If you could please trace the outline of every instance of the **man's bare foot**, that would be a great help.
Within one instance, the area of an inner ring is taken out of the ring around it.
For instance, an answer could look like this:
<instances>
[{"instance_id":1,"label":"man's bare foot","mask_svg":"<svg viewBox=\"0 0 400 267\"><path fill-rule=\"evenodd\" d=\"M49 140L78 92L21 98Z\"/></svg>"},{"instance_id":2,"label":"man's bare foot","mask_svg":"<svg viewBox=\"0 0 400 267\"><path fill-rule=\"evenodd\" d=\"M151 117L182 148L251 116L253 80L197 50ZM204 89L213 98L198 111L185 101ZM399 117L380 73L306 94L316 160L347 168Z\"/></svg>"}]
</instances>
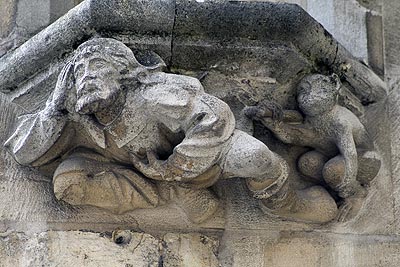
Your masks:
<instances>
[{"instance_id":1,"label":"man's bare foot","mask_svg":"<svg viewBox=\"0 0 400 267\"><path fill-rule=\"evenodd\" d=\"M326 223L332 220L337 216L338 210L337 206L334 200L324 188L320 186L315 186L302 190L288 192L284 201L281 201L285 203L277 203L271 200L267 199L261 201L261 208L267 213L289 220L313 223Z\"/></svg>"}]
</instances>

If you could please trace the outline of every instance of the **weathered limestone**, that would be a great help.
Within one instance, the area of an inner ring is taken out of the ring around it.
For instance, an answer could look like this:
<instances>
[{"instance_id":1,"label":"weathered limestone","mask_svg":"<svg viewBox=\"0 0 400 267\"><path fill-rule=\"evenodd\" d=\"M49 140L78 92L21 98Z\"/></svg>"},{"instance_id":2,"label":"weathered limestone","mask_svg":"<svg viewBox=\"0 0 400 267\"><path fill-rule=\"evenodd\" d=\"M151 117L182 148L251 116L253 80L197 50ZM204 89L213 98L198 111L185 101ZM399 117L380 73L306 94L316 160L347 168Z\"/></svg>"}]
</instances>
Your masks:
<instances>
[{"instance_id":1,"label":"weathered limestone","mask_svg":"<svg viewBox=\"0 0 400 267\"><path fill-rule=\"evenodd\" d=\"M394 25L398 25L399 21L397 14L400 9L400 3L396 2L388 2L384 1L383 4L385 44L385 78L389 86L388 107L391 129L391 146L392 172L393 182L396 186L394 193L395 216L397 229L400 229L400 224L399 217L400 207L399 190L397 186L400 184L399 175L400 160L399 159L400 152L399 133L400 126L399 121L400 109L399 111L400 92L399 87L400 63L398 55L400 30Z\"/></svg>"},{"instance_id":2,"label":"weathered limestone","mask_svg":"<svg viewBox=\"0 0 400 267\"><path fill-rule=\"evenodd\" d=\"M5 38L11 31L12 30L14 21L13 20L16 8L16 2L12 0L7 0L9 1L4 1L1 3L0 24L0 38Z\"/></svg>"},{"instance_id":3,"label":"weathered limestone","mask_svg":"<svg viewBox=\"0 0 400 267\"><path fill-rule=\"evenodd\" d=\"M382 58L381 28L367 28L380 21L379 5L365 4L371 17L365 17L367 10L350 0L343 8L359 11L357 23L350 23L356 30L363 27L352 55L306 12L296 5L255 1L151 1L87 0L16 49L0 58L0 121L5 127L0 129L0 161L0 246L6 247L8 265L23 262L11 256L21 254L23 246L34 264L60 265L125 266L289 266L295 264L302 266L374 266L399 264L396 256L389 259L384 252L397 253L397 182L390 176L397 171L389 163L397 158L391 150L388 114L386 108L387 86L381 78L386 71ZM51 20L74 3L66 1L64 7L49 0L50 16L41 18ZM367 58L379 75L357 58ZM302 7L313 8L311 1L301 1ZM390 119L395 123L395 112Z\"/></svg>"},{"instance_id":4,"label":"weathered limestone","mask_svg":"<svg viewBox=\"0 0 400 267\"><path fill-rule=\"evenodd\" d=\"M218 248L218 242L215 238L197 234L176 234L170 233L161 238L157 238L149 234L126 231L125 235L129 235L129 239L122 242L109 233L93 233L74 231L68 232L43 232L30 235L12 232L0 236L0 255L2 259L1 266L94 266L98 267L115 266L125 267L130 266L146 267L151 266L157 267L162 266L168 267L179 266L185 267L198 266L217 267L218 263L215 254Z\"/></svg>"}]
</instances>

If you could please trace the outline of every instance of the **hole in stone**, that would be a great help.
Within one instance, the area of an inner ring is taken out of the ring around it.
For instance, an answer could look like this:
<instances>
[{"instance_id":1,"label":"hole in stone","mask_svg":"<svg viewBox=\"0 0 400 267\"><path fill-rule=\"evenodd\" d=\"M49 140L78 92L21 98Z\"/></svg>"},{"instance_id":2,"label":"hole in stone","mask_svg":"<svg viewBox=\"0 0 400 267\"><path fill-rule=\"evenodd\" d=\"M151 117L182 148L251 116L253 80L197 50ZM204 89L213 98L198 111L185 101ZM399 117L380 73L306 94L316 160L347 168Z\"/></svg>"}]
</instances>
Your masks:
<instances>
[{"instance_id":1,"label":"hole in stone","mask_svg":"<svg viewBox=\"0 0 400 267\"><path fill-rule=\"evenodd\" d=\"M121 235L119 238L118 236L115 240L115 243L118 244L123 244L124 243L124 239Z\"/></svg>"}]
</instances>

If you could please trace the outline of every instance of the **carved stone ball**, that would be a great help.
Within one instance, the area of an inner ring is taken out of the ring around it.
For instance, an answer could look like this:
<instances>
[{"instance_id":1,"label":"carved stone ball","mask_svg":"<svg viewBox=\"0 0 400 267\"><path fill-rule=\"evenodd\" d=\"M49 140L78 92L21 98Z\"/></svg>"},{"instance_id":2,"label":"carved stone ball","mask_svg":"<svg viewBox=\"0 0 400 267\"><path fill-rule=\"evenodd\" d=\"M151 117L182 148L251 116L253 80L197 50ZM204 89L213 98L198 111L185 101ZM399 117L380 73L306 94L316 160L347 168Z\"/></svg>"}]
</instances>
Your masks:
<instances>
[{"instance_id":1,"label":"carved stone ball","mask_svg":"<svg viewBox=\"0 0 400 267\"><path fill-rule=\"evenodd\" d=\"M310 151L300 156L297 163L299 171L304 175L316 182L321 182L323 178L322 177L322 170L327 160L328 160L327 157L320 153L316 151Z\"/></svg>"},{"instance_id":2,"label":"carved stone ball","mask_svg":"<svg viewBox=\"0 0 400 267\"><path fill-rule=\"evenodd\" d=\"M325 181L330 187L335 188L342 182L345 172L345 163L343 157L339 156L337 156L328 161L325 165L322 172L323 173L323 177Z\"/></svg>"}]
</instances>

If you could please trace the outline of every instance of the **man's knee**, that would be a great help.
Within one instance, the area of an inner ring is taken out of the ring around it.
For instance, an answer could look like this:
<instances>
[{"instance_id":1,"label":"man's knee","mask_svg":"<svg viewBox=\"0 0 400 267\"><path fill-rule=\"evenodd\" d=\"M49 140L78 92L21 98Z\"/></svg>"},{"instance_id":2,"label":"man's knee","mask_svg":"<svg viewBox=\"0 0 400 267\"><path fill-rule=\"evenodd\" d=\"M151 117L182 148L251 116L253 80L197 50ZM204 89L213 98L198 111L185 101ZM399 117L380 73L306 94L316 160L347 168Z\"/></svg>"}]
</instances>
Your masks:
<instances>
[{"instance_id":1,"label":"man's knee","mask_svg":"<svg viewBox=\"0 0 400 267\"><path fill-rule=\"evenodd\" d=\"M226 155L224 167L224 176L232 177L255 178L266 178L266 176L275 176L274 173L279 173L281 168L280 161L281 159L262 142L244 132L239 131L235 131L229 151Z\"/></svg>"},{"instance_id":2,"label":"man's knee","mask_svg":"<svg viewBox=\"0 0 400 267\"><path fill-rule=\"evenodd\" d=\"M82 149L78 149L67 158L61 162L55 171L53 177L53 186L55 195L58 200L62 200L73 205L83 205L87 194L87 185L92 181L94 176L98 173L106 171L109 169L109 164L105 158L99 154L88 151Z\"/></svg>"},{"instance_id":3,"label":"man's knee","mask_svg":"<svg viewBox=\"0 0 400 267\"><path fill-rule=\"evenodd\" d=\"M59 200L62 200L72 205L82 205L85 197L85 186L89 177L92 175L84 165L84 161L80 159L67 159L59 165L55 172L53 176L53 185L55 197Z\"/></svg>"},{"instance_id":4,"label":"man's knee","mask_svg":"<svg viewBox=\"0 0 400 267\"><path fill-rule=\"evenodd\" d=\"M85 174L80 172L70 172L68 173L64 173L54 177L53 180L53 185L55 197L59 200L62 200L72 205L81 205L83 201L85 194L84 190Z\"/></svg>"}]
</instances>

